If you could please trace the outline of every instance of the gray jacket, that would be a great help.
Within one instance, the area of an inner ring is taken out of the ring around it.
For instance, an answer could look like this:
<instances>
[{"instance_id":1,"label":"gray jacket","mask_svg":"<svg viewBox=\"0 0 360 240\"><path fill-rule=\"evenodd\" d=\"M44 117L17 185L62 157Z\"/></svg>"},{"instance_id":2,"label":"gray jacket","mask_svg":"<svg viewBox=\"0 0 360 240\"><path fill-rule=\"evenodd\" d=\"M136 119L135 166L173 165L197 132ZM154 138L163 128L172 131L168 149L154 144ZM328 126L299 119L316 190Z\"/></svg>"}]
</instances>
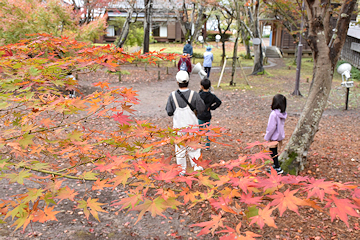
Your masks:
<instances>
[{"instance_id":1,"label":"gray jacket","mask_svg":"<svg viewBox=\"0 0 360 240\"><path fill-rule=\"evenodd\" d=\"M197 110L198 114L201 114L205 109L205 105L203 101L198 93L194 91L193 97L192 98L191 105ZM168 116L173 116L174 113L176 108L171 92L169 96L167 102L166 109ZM175 96L179 105L180 108L184 108L188 105L187 104L181 97L177 92L175 92ZM182 92L186 99L189 99L190 94L190 90L189 89L187 90Z\"/></svg>"}]
</instances>

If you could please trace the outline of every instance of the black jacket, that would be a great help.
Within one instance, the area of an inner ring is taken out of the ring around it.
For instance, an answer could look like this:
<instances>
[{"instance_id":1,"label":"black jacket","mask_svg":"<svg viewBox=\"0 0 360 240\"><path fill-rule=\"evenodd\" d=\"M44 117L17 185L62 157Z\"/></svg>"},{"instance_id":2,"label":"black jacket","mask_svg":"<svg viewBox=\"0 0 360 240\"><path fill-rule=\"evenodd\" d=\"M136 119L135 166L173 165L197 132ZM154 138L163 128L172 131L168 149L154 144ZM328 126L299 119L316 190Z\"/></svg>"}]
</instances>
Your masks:
<instances>
[{"instance_id":1,"label":"black jacket","mask_svg":"<svg viewBox=\"0 0 360 240\"><path fill-rule=\"evenodd\" d=\"M222 101L215 96L217 95L215 95L210 92L205 92L201 90L200 89L199 94L201 98L204 101L205 105L205 111L198 115L198 119L205 121L207 120L211 120L211 114L210 110L214 110L220 106L222 102L220 102Z\"/></svg>"}]
</instances>

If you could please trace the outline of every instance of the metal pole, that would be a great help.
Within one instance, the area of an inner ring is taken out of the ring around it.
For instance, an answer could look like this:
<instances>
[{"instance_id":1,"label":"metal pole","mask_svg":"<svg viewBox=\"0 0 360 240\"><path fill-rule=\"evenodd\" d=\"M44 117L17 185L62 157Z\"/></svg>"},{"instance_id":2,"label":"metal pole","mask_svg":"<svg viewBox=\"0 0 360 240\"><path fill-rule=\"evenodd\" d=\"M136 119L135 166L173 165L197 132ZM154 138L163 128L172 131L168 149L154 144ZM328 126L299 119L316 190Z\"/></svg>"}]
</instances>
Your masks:
<instances>
[{"instance_id":1,"label":"metal pole","mask_svg":"<svg viewBox=\"0 0 360 240\"><path fill-rule=\"evenodd\" d=\"M347 88L346 93L345 106L345 110L348 110L348 106L349 92L349 88Z\"/></svg>"},{"instance_id":2,"label":"metal pole","mask_svg":"<svg viewBox=\"0 0 360 240\"><path fill-rule=\"evenodd\" d=\"M302 56L302 46L303 48L302 41L303 21L303 17L304 6L304 0L302 4L302 9L301 13L302 13L301 17L301 21L300 32L298 50L297 63L296 74L295 89L292 95L301 96L302 96L299 89L300 81L301 62Z\"/></svg>"}]
</instances>

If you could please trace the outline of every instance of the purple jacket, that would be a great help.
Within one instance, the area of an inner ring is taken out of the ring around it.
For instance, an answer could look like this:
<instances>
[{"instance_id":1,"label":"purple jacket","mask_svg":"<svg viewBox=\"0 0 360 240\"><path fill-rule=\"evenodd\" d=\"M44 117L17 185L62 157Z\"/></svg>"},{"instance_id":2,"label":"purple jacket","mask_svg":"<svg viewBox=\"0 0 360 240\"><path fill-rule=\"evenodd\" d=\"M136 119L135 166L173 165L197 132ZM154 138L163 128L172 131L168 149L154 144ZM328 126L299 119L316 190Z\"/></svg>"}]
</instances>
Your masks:
<instances>
[{"instance_id":1,"label":"purple jacket","mask_svg":"<svg viewBox=\"0 0 360 240\"><path fill-rule=\"evenodd\" d=\"M264 138L267 141L280 141L284 139L285 137L285 133L284 129L285 121L287 114L286 112L282 113L279 109L275 109L274 111L273 109L269 117L268 125L266 130L266 134Z\"/></svg>"}]
</instances>

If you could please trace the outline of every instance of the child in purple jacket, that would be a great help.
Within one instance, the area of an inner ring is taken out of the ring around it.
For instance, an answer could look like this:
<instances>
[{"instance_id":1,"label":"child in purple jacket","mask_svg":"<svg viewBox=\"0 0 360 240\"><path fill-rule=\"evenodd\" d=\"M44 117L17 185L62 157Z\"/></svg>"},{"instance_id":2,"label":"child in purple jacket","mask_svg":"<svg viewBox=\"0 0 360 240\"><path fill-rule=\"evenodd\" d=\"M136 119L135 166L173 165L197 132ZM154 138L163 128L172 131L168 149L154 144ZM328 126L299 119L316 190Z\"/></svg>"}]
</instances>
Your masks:
<instances>
[{"instance_id":1,"label":"child in purple jacket","mask_svg":"<svg viewBox=\"0 0 360 240\"><path fill-rule=\"evenodd\" d=\"M278 157L278 147L281 143L281 142L285 137L284 124L285 126L285 120L287 116L286 109L286 97L280 94L276 94L273 98L271 107L272 111L269 117L268 124L265 135L264 139L267 141L275 141L280 142L274 146L276 147L270 147L271 155L274 161L273 168L277 171L278 175L284 173L279 164Z\"/></svg>"}]
</instances>

